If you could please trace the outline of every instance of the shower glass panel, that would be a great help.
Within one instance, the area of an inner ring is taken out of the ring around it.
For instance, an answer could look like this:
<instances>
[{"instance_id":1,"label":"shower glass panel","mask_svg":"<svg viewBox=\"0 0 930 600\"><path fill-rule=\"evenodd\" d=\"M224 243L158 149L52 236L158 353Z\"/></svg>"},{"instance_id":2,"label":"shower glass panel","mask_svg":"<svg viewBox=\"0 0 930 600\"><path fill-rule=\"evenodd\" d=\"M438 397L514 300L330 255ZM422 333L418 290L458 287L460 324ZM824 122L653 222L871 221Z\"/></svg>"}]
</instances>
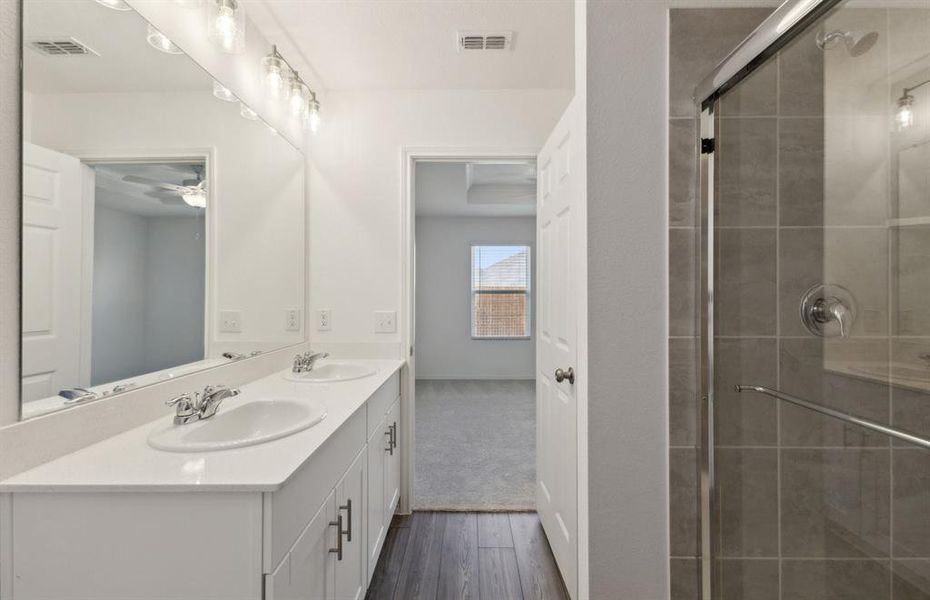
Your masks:
<instances>
[{"instance_id":1,"label":"shower glass panel","mask_svg":"<svg viewBox=\"0 0 930 600\"><path fill-rule=\"evenodd\" d=\"M930 600L930 450L892 436L883 427L930 439L930 1L877 1L839 2L708 107L702 127L716 139L712 162L705 162L705 287L713 292L712 312L705 315L704 373L711 387L709 412L705 411L705 442L709 447L704 483L710 503L705 518L712 597L728 600ZM829 415L792 402L793 398L833 410ZM867 421L857 425L844 415Z\"/></svg>"}]
</instances>

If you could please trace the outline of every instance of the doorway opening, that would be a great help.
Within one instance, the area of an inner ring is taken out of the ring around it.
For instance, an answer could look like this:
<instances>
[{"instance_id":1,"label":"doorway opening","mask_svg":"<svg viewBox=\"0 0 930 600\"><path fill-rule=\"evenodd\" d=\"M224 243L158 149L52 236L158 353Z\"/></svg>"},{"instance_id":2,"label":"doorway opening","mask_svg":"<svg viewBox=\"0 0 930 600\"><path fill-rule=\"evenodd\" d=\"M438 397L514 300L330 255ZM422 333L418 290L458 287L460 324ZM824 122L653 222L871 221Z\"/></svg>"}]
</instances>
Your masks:
<instances>
[{"instance_id":1,"label":"doorway opening","mask_svg":"<svg viewBox=\"0 0 930 600\"><path fill-rule=\"evenodd\" d=\"M414 307L412 316L416 354L415 387L415 466L413 474L413 509L425 510L498 511L535 510L536 479L535 314L536 162L534 158L482 159L416 160L413 175L414 207Z\"/></svg>"}]
</instances>

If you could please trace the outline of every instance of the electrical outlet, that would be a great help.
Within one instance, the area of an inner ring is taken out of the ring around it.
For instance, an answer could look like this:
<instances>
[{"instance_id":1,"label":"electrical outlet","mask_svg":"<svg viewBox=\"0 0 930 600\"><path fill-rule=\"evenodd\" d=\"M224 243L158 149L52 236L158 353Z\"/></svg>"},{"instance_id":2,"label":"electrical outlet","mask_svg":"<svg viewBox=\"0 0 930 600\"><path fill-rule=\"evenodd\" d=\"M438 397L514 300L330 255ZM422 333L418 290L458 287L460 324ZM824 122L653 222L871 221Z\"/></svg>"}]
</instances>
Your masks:
<instances>
[{"instance_id":1,"label":"electrical outlet","mask_svg":"<svg viewBox=\"0 0 930 600\"><path fill-rule=\"evenodd\" d=\"M287 309L285 312L285 331L300 331L300 311L296 309Z\"/></svg>"},{"instance_id":2,"label":"electrical outlet","mask_svg":"<svg viewBox=\"0 0 930 600\"><path fill-rule=\"evenodd\" d=\"M241 311L235 310L225 310L219 312L220 320L220 332L227 333L240 333L242 330L242 316Z\"/></svg>"},{"instance_id":3,"label":"electrical outlet","mask_svg":"<svg viewBox=\"0 0 930 600\"><path fill-rule=\"evenodd\" d=\"M392 333L396 332L396 311L375 311L375 333Z\"/></svg>"},{"instance_id":4,"label":"electrical outlet","mask_svg":"<svg viewBox=\"0 0 930 600\"><path fill-rule=\"evenodd\" d=\"M330 331L332 322L332 311L328 309L322 310L317 310L317 331Z\"/></svg>"}]
</instances>

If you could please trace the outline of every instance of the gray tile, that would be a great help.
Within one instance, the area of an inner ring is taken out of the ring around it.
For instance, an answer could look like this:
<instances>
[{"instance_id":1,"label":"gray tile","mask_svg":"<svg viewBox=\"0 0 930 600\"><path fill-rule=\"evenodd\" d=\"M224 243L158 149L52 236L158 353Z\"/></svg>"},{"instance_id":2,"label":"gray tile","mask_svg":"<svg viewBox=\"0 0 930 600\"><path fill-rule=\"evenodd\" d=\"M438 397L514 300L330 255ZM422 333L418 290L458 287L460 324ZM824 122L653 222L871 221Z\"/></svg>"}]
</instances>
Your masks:
<instances>
[{"instance_id":1,"label":"gray tile","mask_svg":"<svg viewBox=\"0 0 930 600\"><path fill-rule=\"evenodd\" d=\"M857 225L884 226L889 214L889 188L888 131L890 126L887 115L843 117L828 115L824 122L824 224L831 226L852 226Z\"/></svg>"},{"instance_id":2,"label":"gray tile","mask_svg":"<svg viewBox=\"0 0 930 600\"><path fill-rule=\"evenodd\" d=\"M699 560L694 558L672 558L670 561L670 600L697 600L700 596L700 567Z\"/></svg>"},{"instance_id":3,"label":"gray tile","mask_svg":"<svg viewBox=\"0 0 930 600\"><path fill-rule=\"evenodd\" d=\"M824 282L840 284L851 292L858 306L858 314L852 326L852 336L872 336L888 334L889 301L888 286L889 264L888 231L884 228L837 228L829 227L824 230Z\"/></svg>"},{"instance_id":4,"label":"gray tile","mask_svg":"<svg viewBox=\"0 0 930 600\"><path fill-rule=\"evenodd\" d=\"M896 285L892 285L893 301L893 321L894 331L897 335L920 336L930 335L930 303L926 302L930 294L930 233L925 227L903 227L892 230L895 246L893 257L894 261L892 276L896 278Z\"/></svg>"},{"instance_id":5,"label":"gray tile","mask_svg":"<svg viewBox=\"0 0 930 600\"><path fill-rule=\"evenodd\" d=\"M723 119L718 122L718 134L719 148L716 154L718 163L719 183L715 210L718 226L774 226L776 221L777 167L777 120L773 118L742 118L738 119Z\"/></svg>"},{"instance_id":6,"label":"gray tile","mask_svg":"<svg viewBox=\"0 0 930 600\"><path fill-rule=\"evenodd\" d=\"M930 558L930 451L914 448L895 448L893 452L893 503L894 517L893 550L895 557L906 558Z\"/></svg>"},{"instance_id":7,"label":"gray tile","mask_svg":"<svg viewBox=\"0 0 930 600\"><path fill-rule=\"evenodd\" d=\"M670 556L691 557L699 555L700 546L698 460L697 450L691 449L683 449L671 448L669 452L670 535Z\"/></svg>"},{"instance_id":8,"label":"gray tile","mask_svg":"<svg viewBox=\"0 0 930 600\"><path fill-rule=\"evenodd\" d=\"M884 423L888 423L889 407L889 385L850 376L830 369L825 360L824 341L820 338L804 339L782 339L780 351L780 373L781 389L785 392L859 416ZM880 434L868 432L857 426L841 422L831 417L820 415L804 408L782 403L780 407L781 442L783 446L888 446L888 438ZM854 346L863 353L887 357L884 340L844 340L845 345Z\"/></svg>"},{"instance_id":9,"label":"gray tile","mask_svg":"<svg viewBox=\"0 0 930 600\"><path fill-rule=\"evenodd\" d=\"M777 351L775 338L744 338L740 339L718 339L715 344L715 356L716 444L723 446L773 446L777 444L777 401L761 394L736 393L734 385L743 384L777 387Z\"/></svg>"},{"instance_id":10,"label":"gray tile","mask_svg":"<svg viewBox=\"0 0 930 600\"><path fill-rule=\"evenodd\" d=\"M695 340L688 338L675 338L669 340L669 446L695 446L698 442L697 430L698 408Z\"/></svg>"},{"instance_id":11,"label":"gray tile","mask_svg":"<svg viewBox=\"0 0 930 600\"><path fill-rule=\"evenodd\" d=\"M784 116L822 116L824 112L824 55L815 44L815 37L820 28L813 28L794 40L779 53L780 80L779 85L779 115Z\"/></svg>"},{"instance_id":12,"label":"gray tile","mask_svg":"<svg viewBox=\"0 0 930 600\"><path fill-rule=\"evenodd\" d=\"M726 557L778 557L778 458L776 449L732 449L718 448L715 454L720 532L720 554Z\"/></svg>"},{"instance_id":13,"label":"gray tile","mask_svg":"<svg viewBox=\"0 0 930 600\"><path fill-rule=\"evenodd\" d=\"M888 109L886 101L888 85L888 47L887 12L883 7L871 8L854 8L845 4L828 17L826 26L828 30L874 32L879 35L878 42L866 52L853 56L843 48L832 48L823 52L824 67L825 109L828 115L886 115ZM919 56L925 56L926 48Z\"/></svg>"},{"instance_id":14,"label":"gray tile","mask_svg":"<svg viewBox=\"0 0 930 600\"><path fill-rule=\"evenodd\" d=\"M812 336L800 321L799 310L803 294L814 285L823 284L824 236L822 229L783 229L779 231L780 240L779 247L779 329L781 336Z\"/></svg>"},{"instance_id":15,"label":"gray tile","mask_svg":"<svg viewBox=\"0 0 930 600\"><path fill-rule=\"evenodd\" d=\"M815 118L782 118L779 122L779 217L781 226L811 226L822 225L824 217L824 137L823 120Z\"/></svg>"},{"instance_id":16,"label":"gray tile","mask_svg":"<svg viewBox=\"0 0 930 600\"><path fill-rule=\"evenodd\" d=\"M910 388L902 386L893 386L891 392L892 398L893 422L896 427L921 436L930 437L930 391ZM896 442L896 444L903 444L903 442Z\"/></svg>"},{"instance_id":17,"label":"gray tile","mask_svg":"<svg viewBox=\"0 0 930 600\"><path fill-rule=\"evenodd\" d=\"M669 125L669 226L691 226L695 223L696 197L696 155L697 151L696 132L696 121L692 119L671 119Z\"/></svg>"},{"instance_id":18,"label":"gray tile","mask_svg":"<svg viewBox=\"0 0 930 600\"><path fill-rule=\"evenodd\" d=\"M890 516L889 497L890 493L889 450L869 449L822 449L800 450L785 449L781 455L781 532L782 554L787 557L861 558L868 557L887 557L889 552Z\"/></svg>"},{"instance_id":19,"label":"gray tile","mask_svg":"<svg viewBox=\"0 0 930 600\"><path fill-rule=\"evenodd\" d=\"M770 14L771 8L740 8L736 9L671 9L670 14L670 34L669 99L671 116L693 116L695 111L692 98L695 86Z\"/></svg>"},{"instance_id":20,"label":"gray tile","mask_svg":"<svg viewBox=\"0 0 930 600\"><path fill-rule=\"evenodd\" d=\"M776 252L775 229L721 229L717 236L717 258L718 272L717 299L715 311L719 334L729 336L737 335L748 336L774 335L776 331Z\"/></svg>"},{"instance_id":21,"label":"gray tile","mask_svg":"<svg viewBox=\"0 0 930 600\"><path fill-rule=\"evenodd\" d=\"M773 58L753 72L736 86L721 97L717 113L719 117L775 116L777 111L777 86L778 68L777 59Z\"/></svg>"},{"instance_id":22,"label":"gray tile","mask_svg":"<svg viewBox=\"0 0 930 600\"><path fill-rule=\"evenodd\" d=\"M930 600L930 560L894 560L893 565L893 596L895 600Z\"/></svg>"},{"instance_id":23,"label":"gray tile","mask_svg":"<svg viewBox=\"0 0 930 600\"><path fill-rule=\"evenodd\" d=\"M924 57L927 52L927 39L930 39L930 0L921 0L922 6L915 6L911 8L901 8L897 7L888 11L888 34L889 72L893 73L906 68L916 60Z\"/></svg>"},{"instance_id":24,"label":"gray tile","mask_svg":"<svg viewBox=\"0 0 930 600\"><path fill-rule=\"evenodd\" d=\"M777 559L750 560L727 559L721 561L720 594L721 600L779 600L779 566Z\"/></svg>"},{"instance_id":25,"label":"gray tile","mask_svg":"<svg viewBox=\"0 0 930 600\"><path fill-rule=\"evenodd\" d=\"M835 560L825 561L809 560L805 561L785 560L782 567L782 597L786 600L890 600L890 570L887 561L859 560Z\"/></svg>"},{"instance_id":26,"label":"gray tile","mask_svg":"<svg viewBox=\"0 0 930 600\"><path fill-rule=\"evenodd\" d=\"M691 229L670 229L669 234L669 335L676 336L694 336L696 332L695 297L696 284L695 261L695 232Z\"/></svg>"}]
</instances>

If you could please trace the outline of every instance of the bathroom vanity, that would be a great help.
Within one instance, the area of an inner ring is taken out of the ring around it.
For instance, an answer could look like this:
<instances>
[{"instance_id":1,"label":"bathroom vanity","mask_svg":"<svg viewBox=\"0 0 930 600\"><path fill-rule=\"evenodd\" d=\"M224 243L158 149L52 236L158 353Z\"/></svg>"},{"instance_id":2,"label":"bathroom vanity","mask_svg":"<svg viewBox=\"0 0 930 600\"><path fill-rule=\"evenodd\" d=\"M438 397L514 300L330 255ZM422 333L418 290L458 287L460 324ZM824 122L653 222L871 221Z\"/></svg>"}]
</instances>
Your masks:
<instances>
[{"instance_id":1,"label":"bathroom vanity","mask_svg":"<svg viewBox=\"0 0 930 600\"><path fill-rule=\"evenodd\" d=\"M305 402L324 406L326 417L306 429L279 439L244 447L206 452L169 452L155 449L148 442L149 435L171 425L172 415L124 433L0 482L0 595L4 600L49 599L254 600L363 598L375 568L391 520L397 508L400 491L400 360L354 360L376 371L370 376L332 383L301 383L287 380L285 370L240 387L241 394L225 401L215 418L253 402Z\"/></svg>"}]
</instances>

